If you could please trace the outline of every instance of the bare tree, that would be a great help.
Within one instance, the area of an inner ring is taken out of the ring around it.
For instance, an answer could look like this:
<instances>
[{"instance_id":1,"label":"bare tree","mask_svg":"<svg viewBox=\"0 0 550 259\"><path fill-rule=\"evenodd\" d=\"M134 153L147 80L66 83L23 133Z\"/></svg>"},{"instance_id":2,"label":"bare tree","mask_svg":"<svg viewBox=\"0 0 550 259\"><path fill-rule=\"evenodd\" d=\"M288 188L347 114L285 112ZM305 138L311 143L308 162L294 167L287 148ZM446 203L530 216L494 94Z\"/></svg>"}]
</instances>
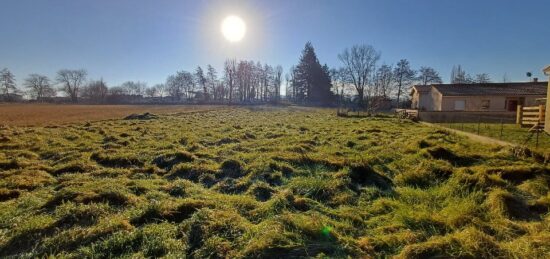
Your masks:
<instances>
[{"instance_id":1,"label":"bare tree","mask_svg":"<svg viewBox=\"0 0 550 259\"><path fill-rule=\"evenodd\" d=\"M208 86L209 90L212 94L214 99L217 99L218 95L217 97L216 88L218 84L217 75L215 68L210 65L207 65L206 84Z\"/></svg>"},{"instance_id":2,"label":"bare tree","mask_svg":"<svg viewBox=\"0 0 550 259\"><path fill-rule=\"evenodd\" d=\"M87 75L86 71L82 69L78 70L72 70L65 69L58 71L56 79L59 84L61 84L61 90L65 92L71 99L72 102L77 103L78 101L78 97L79 91L82 86L86 80Z\"/></svg>"},{"instance_id":3,"label":"bare tree","mask_svg":"<svg viewBox=\"0 0 550 259\"><path fill-rule=\"evenodd\" d=\"M122 87L126 90L126 94L133 95L141 95L145 94L145 89L147 88L147 84L145 82L135 81L126 81L128 82L124 82L121 86Z\"/></svg>"},{"instance_id":4,"label":"bare tree","mask_svg":"<svg viewBox=\"0 0 550 259\"><path fill-rule=\"evenodd\" d=\"M344 64L344 70L357 92L359 100L359 104L362 106L366 87L371 83L370 81L375 70L376 64L380 58L381 54L369 45L353 45L350 50L346 48L342 53L338 55L338 59Z\"/></svg>"},{"instance_id":5,"label":"bare tree","mask_svg":"<svg viewBox=\"0 0 550 259\"><path fill-rule=\"evenodd\" d=\"M104 79L101 79L97 81L91 81L84 89L83 97L84 96L88 97L92 102L97 103L103 103L105 100L109 91L109 90L106 84L103 80Z\"/></svg>"},{"instance_id":6,"label":"bare tree","mask_svg":"<svg viewBox=\"0 0 550 259\"><path fill-rule=\"evenodd\" d=\"M280 95L282 80L283 70L282 66L278 65L279 66L276 66L273 72L274 74L273 82L274 90L273 88L275 101L280 101Z\"/></svg>"},{"instance_id":7,"label":"bare tree","mask_svg":"<svg viewBox=\"0 0 550 259\"><path fill-rule=\"evenodd\" d=\"M36 74L30 74L28 78L25 79L24 85L28 90L29 95L37 100L42 100L46 97L52 97L56 95L56 90L51 86L49 78L47 76Z\"/></svg>"},{"instance_id":8,"label":"bare tree","mask_svg":"<svg viewBox=\"0 0 550 259\"><path fill-rule=\"evenodd\" d=\"M467 84L474 83L474 79L472 79L470 75L466 73L466 72L460 65L456 66L453 66L453 68L451 72L451 76L450 80L451 84Z\"/></svg>"},{"instance_id":9,"label":"bare tree","mask_svg":"<svg viewBox=\"0 0 550 259\"><path fill-rule=\"evenodd\" d=\"M157 96L162 97L164 97L166 94L166 85L164 84L157 84L152 87L153 88L155 88L157 93Z\"/></svg>"},{"instance_id":10,"label":"bare tree","mask_svg":"<svg viewBox=\"0 0 550 259\"><path fill-rule=\"evenodd\" d=\"M486 73L483 73L475 75L474 82L479 84L490 83L491 83L491 79L489 75Z\"/></svg>"},{"instance_id":11,"label":"bare tree","mask_svg":"<svg viewBox=\"0 0 550 259\"><path fill-rule=\"evenodd\" d=\"M186 71L178 71L175 75L169 76L166 82L166 87L169 94L178 101L182 99L182 96L189 100L191 92L194 90L195 83L193 79L193 75Z\"/></svg>"},{"instance_id":12,"label":"bare tree","mask_svg":"<svg viewBox=\"0 0 550 259\"><path fill-rule=\"evenodd\" d=\"M430 67L423 66L419 69L419 73L418 80L422 85L435 84L433 83L438 84L442 83L442 80L439 74L435 69Z\"/></svg>"},{"instance_id":13,"label":"bare tree","mask_svg":"<svg viewBox=\"0 0 550 259\"><path fill-rule=\"evenodd\" d=\"M203 97L206 101L208 99L207 80L204 74L203 70L199 65L196 69L194 76L195 76L195 80L197 84L203 91Z\"/></svg>"},{"instance_id":14,"label":"bare tree","mask_svg":"<svg viewBox=\"0 0 550 259\"><path fill-rule=\"evenodd\" d=\"M397 88L397 108L401 107L400 106L400 98L402 94L405 87L411 84L415 77L416 73L410 66L409 61L405 59L401 59L397 64L395 68L394 69L394 75Z\"/></svg>"},{"instance_id":15,"label":"bare tree","mask_svg":"<svg viewBox=\"0 0 550 259\"><path fill-rule=\"evenodd\" d=\"M296 76L297 70L294 65L289 68L289 72L286 75L287 87L286 91L286 95L289 101L290 100L295 101L297 89L296 88Z\"/></svg>"},{"instance_id":16,"label":"bare tree","mask_svg":"<svg viewBox=\"0 0 550 259\"><path fill-rule=\"evenodd\" d=\"M150 87L145 90L145 95L148 97L157 97L158 95L158 89L154 86L152 87Z\"/></svg>"},{"instance_id":17,"label":"bare tree","mask_svg":"<svg viewBox=\"0 0 550 259\"><path fill-rule=\"evenodd\" d=\"M16 93L17 91L15 76L6 68L4 68L0 73L0 85L2 92L6 97L9 101L10 98L9 94L12 93Z\"/></svg>"},{"instance_id":18,"label":"bare tree","mask_svg":"<svg viewBox=\"0 0 550 259\"><path fill-rule=\"evenodd\" d=\"M228 87L228 93L229 103L231 104L233 100L233 94L236 80L237 68L237 61L234 59L229 59L225 61L224 66L224 76L226 83Z\"/></svg>"},{"instance_id":19,"label":"bare tree","mask_svg":"<svg viewBox=\"0 0 550 259\"><path fill-rule=\"evenodd\" d=\"M386 98L387 97L391 94L392 87L394 83L394 77L392 69L393 69L392 66L385 64L378 68L378 69L376 73L376 78L375 83L376 87L375 91L375 95L378 96Z\"/></svg>"}]
</instances>

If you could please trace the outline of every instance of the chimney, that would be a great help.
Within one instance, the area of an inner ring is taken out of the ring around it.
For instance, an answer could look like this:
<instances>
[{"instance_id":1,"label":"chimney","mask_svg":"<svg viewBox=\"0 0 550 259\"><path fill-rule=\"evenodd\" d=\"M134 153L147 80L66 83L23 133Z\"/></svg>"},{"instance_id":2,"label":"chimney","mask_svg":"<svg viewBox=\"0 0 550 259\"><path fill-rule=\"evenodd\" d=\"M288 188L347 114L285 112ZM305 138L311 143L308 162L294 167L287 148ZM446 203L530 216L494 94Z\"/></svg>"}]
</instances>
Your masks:
<instances>
[{"instance_id":1,"label":"chimney","mask_svg":"<svg viewBox=\"0 0 550 259\"><path fill-rule=\"evenodd\" d=\"M533 78L533 82L537 83L538 82L538 78Z\"/></svg>"}]
</instances>

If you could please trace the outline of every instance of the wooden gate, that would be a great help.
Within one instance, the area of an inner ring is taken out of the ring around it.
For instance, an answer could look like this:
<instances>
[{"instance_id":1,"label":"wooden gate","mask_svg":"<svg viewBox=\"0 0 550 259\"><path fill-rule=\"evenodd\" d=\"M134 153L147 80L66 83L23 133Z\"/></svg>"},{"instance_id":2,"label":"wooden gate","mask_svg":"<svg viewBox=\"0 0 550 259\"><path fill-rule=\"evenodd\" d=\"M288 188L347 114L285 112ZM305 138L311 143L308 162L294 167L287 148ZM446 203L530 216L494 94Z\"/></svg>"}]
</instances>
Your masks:
<instances>
[{"instance_id":1,"label":"wooden gate","mask_svg":"<svg viewBox=\"0 0 550 259\"><path fill-rule=\"evenodd\" d=\"M530 127L537 126L544 127L545 119L545 107L544 105L525 107L518 105L517 108L517 113L516 124L521 125L521 127Z\"/></svg>"}]
</instances>

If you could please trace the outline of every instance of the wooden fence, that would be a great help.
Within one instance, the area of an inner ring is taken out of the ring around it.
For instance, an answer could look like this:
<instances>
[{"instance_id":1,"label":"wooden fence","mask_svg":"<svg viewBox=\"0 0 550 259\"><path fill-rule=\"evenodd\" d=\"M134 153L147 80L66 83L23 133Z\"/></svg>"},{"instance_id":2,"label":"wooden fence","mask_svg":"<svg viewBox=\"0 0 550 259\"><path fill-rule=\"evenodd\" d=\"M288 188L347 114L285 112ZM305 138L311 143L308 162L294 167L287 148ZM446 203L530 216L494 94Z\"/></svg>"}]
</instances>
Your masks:
<instances>
[{"instance_id":1,"label":"wooden fence","mask_svg":"<svg viewBox=\"0 0 550 259\"><path fill-rule=\"evenodd\" d=\"M418 110L410 109L396 109L395 111L400 117L407 118L414 118L414 119L418 118L419 114Z\"/></svg>"},{"instance_id":2,"label":"wooden fence","mask_svg":"<svg viewBox=\"0 0 550 259\"><path fill-rule=\"evenodd\" d=\"M544 129L545 117L545 107L544 105L525 107L518 105L517 108L516 124L521 125L521 127L529 127L538 126Z\"/></svg>"}]
</instances>

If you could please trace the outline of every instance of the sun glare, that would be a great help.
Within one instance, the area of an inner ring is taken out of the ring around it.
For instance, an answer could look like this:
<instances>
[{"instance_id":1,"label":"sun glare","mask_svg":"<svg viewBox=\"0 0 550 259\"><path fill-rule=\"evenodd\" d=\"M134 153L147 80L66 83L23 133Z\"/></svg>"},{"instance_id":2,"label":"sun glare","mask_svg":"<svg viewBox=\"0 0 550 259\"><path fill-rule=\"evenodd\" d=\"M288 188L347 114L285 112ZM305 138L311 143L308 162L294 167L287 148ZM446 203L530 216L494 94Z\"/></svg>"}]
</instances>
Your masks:
<instances>
[{"instance_id":1,"label":"sun glare","mask_svg":"<svg viewBox=\"0 0 550 259\"><path fill-rule=\"evenodd\" d=\"M233 42L237 42L241 40L244 36L246 32L246 24L240 17L232 15L227 17L226 17L223 21L221 25L221 30L224 36L228 41Z\"/></svg>"}]
</instances>

